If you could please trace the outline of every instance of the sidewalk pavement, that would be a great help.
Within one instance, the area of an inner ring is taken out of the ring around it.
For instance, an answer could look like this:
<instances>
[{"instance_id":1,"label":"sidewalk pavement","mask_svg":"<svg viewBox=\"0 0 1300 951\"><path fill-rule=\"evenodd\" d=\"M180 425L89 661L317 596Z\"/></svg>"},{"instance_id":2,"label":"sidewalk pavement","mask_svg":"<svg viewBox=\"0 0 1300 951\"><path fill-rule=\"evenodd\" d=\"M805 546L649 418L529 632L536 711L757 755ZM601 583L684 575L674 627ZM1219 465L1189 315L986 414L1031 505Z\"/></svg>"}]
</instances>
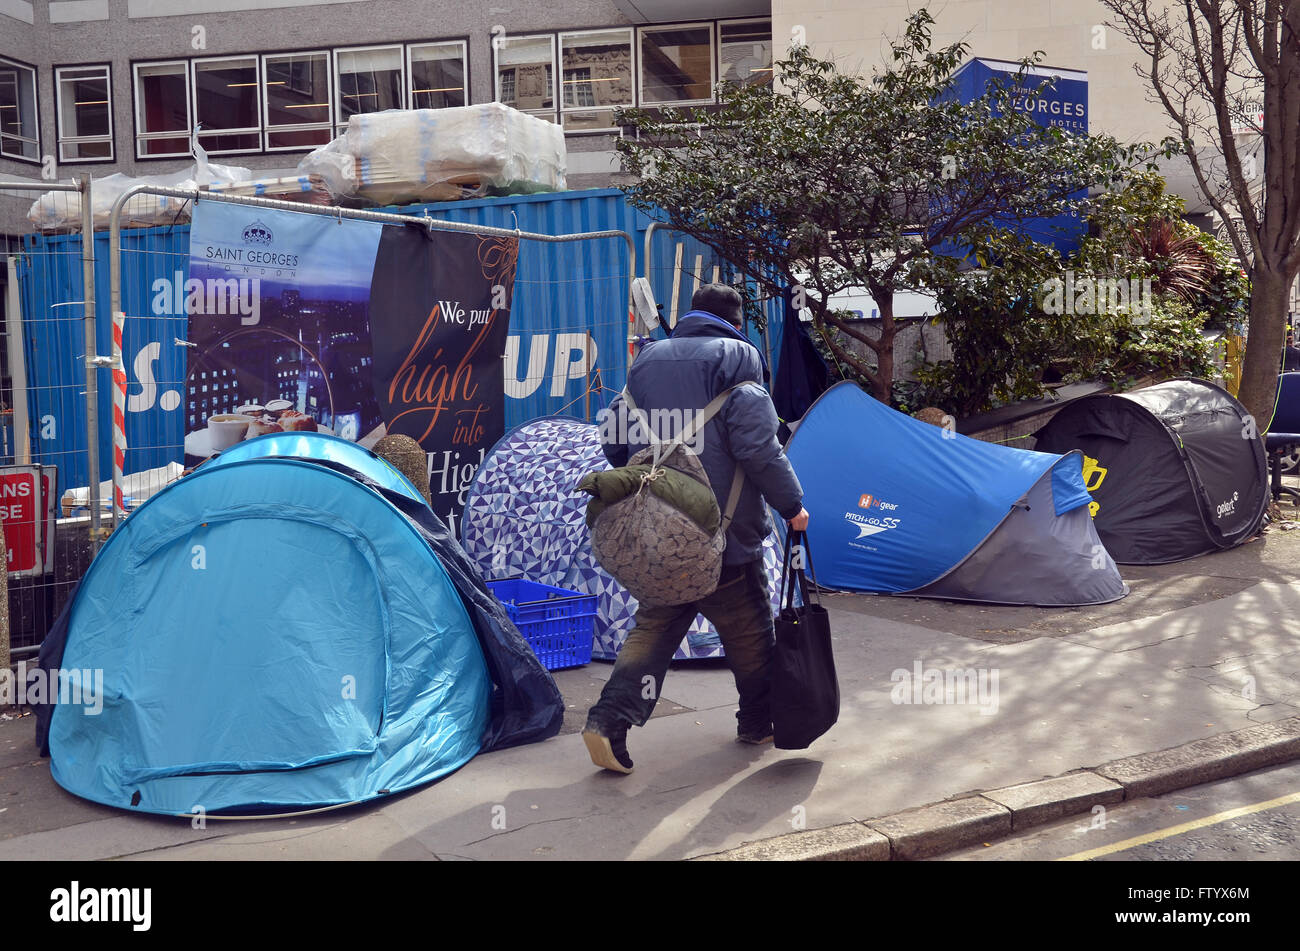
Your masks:
<instances>
[{"instance_id":1,"label":"sidewalk pavement","mask_svg":"<svg viewBox=\"0 0 1300 951\"><path fill-rule=\"evenodd\" d=\"M1300 535L1274 526L1262 537L1237 549L1167 566L1121 569L1133 592L1116 604L1076 609L1011 608L855 595L827 595L842 693L841 721L806 751L781 751L735 743L735 690L727 668L717 661L673 666L654 719L628 735L636 770L626 777L593 768L578 732L612 665L600 662L556 674L568 707L563 734L544 743L482 755L440 782L376 803L291 819L230 821L209 818L201 830L186 820L134 815L80 800L59 788L34 750L32 718L0 720L0 859L658 859L776 857L915 858L1002 835L1023 824L1246 770L1300 755ZM933 670L946 677L970 670L968 703L894 702L935 699L922 688ZM1010 791L1008 787L1078 773L1054 784ZM1181 752L1141 757L1187 744Z\"/></svg>"}]
</instances>

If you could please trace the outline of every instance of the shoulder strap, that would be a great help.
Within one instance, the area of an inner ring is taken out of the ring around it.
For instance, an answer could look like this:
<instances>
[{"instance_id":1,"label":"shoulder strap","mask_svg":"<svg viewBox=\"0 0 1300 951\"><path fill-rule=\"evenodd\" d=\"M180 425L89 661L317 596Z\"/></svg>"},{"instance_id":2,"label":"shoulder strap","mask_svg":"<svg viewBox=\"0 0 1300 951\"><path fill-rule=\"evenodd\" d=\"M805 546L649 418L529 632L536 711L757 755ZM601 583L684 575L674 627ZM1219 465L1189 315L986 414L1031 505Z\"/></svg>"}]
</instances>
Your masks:
<instances>
[{"instance_id":1,"label":"shoulder strap","mask_svg":"<svg viewBox=\"0 0 1300 951\"><path fill-rule=\"evenodd\" d=\"M728 531L738 504L742 487L746 477L742 465L736 460L734 473L721 523L721 529L724 534Z\"/></svg>"},{"instance_id":2,"label":"shoulder strap","mask_svg":"<svg viewBox=\"0 0 1300 951\"><path fill-rule=\"evenodd\" d=\"M733 392L743 386L761 386L757 381L745 381L721 391L701 410L695 413L690 423L672 440L660 440L654 431L645 412L637 406L630 393L629 387L625 385L621 396L631 412L636 414L654 451L652 466L657 467L662 459L671 453L676 446L692 441L696 435L720 410ZM739 489L738 482L734 479L728 503L728 510L725 517L728 524Z\"/></svg>"},{"instance_id":3,"label":"shoulder strap","mask_svg":"<svg viewBox=\"0 0 1300 951\"><path fill-rule=\"evenodd\" d=\"M666 444L660 440L651 425L648 417L644 411L637 406L630 392L629 386L625 385L621 395L630 412L635 414L653 449L652 468L657 468L661 459L671 453L672 449L671 444Z\"/></svg>"},{"instance_id":4,"label":"shoulder strap","mask_svg":"<svg viewBox=\"0 0 1300 951\"><path fill-rule=\"evenodd\" d=\"M695 435L719 412L732 393L741 387L760 385L755 381L746 381L723 390L701 410L695 414L690 424L684 427L680 437L680 442L688 442L694 439Z\"/></svg>"},{"instance_id":5,"label":"shoulder strap","mask_svg":"<svg viewBox=\"0 0 1300 951\"><path fill-rule=\"evenodd\" d=\"M746 381L726 389L712 400L703 410L696 414L692 422L685 430L682 441L693 439L696 433L704 427L719 411L733 392L743 386L760 386L756 381ZM740 497L746 475L739 460L733 460L735 464L734 472L724 509L721 524L721 530L725 535L733 519Z\"/></svg>"}]
</instances>

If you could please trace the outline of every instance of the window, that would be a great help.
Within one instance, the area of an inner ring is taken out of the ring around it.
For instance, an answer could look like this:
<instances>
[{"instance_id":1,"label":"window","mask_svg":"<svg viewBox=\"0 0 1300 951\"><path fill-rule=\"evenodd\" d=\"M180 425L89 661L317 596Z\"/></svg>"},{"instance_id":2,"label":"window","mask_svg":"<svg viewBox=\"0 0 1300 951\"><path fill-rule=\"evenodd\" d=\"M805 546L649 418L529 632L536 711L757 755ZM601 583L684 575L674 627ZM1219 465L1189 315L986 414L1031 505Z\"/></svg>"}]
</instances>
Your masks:
<instances>
[{"instance_id":1,"label":"window","mask_svg":"<svg viewBox=\"0 0 1300 951\"><path fill-rule=\"evenodd\" d=\"M561 34L562 102L563 121L566 131L603 130L613 126L614 107L633 105L632 30L607 30L590 32Z\"/></svg>"},{"instance_id":2,"label":"window","mask_svg":"<svg viewBox=\"0 0 1300 951\"><path fill-rule=\"evenodd\" d=\"M273 151L310 149L328 143L332 136L329 64L329 54L322 52L268 55L262 58L263 86L264 93L263 106L266 119L266 150Z\"/></svg>"},{"instance_id":3,"label":"window","mask_svg":"<svg viewBox=\"0 0 1300 951\"><path fill-rule=\"evenodd\" d=\"M438 108L463 106L467 103L465 42L448 43L413 45L408 48L409 101L412 108Z\"/></svg>"},{"instance_id":4,"label":"window","mask_svg":"<svg viewBox=\"0 0 1300 951\"><path fill-rule=\"evenodd\" d=\"M345 133L351 116L397 109L458 107L468 103L467 43L463 39L295 52L229 55L134 64L136 157L189 157L191 130L198 127L199 143L211 154L305 151L327 144L333 136ZM59 70L60 142L64 159L112 161L111 103L98 116L90 112L90 85L72 97L73 80L98 83L96 100L111 101L108 67L75 67ZM554 120L553 64L547 61L543 77L524 77L526 85L537 80L551 89L547 103Z\"/></svg>"},{"instance_id":5,"label":"window","mask_svg":"<svg viewBox=\"0 0 1300 951\"><path fill-rule=\"evenodd\" d=\"M743 84L770 85L773 73L771 20L752 20L719 23L720 43L720 81Z\"/></svg>"},{"instance_id":6,"label":"window","mask_svg":"<svg viewBox=\"0 0 1300 951\"><path fill-rule=\"evenodd\" d=\"M403 54L401 46L359 48L336 51L335 58L338 86L336 117L340 134L346 130L349 116L403 108Z\"/></svg>"},{"instance_id":7,"label":"window","mask_svg":"<svg viewBox=\"0 0 1300 951\"><path fill-rule=\"evenodd\" d=\"M556 104L554 71L555 38L549 35L508 37L495 42L497 101L537 116L554 121Z\"/></svg>"},{"instance_id":8,"label":"window","mask_svg":"<svg viewBox=\"0 0 1300 951\"><path fill-rule=\"evenodd\" d=\"M592 87L591 69L587 67L581 67L570 69L565 69L563 75L563 106L568 107L594 107L595 103Z\"/></svg>"},{"instance_id":9,"label":"window","mask_svg":"<svg viewBox=\"0 0 1300 951\"><path fill-rule=\"evenodd\" d=\"M190 152L189 136L191 128L189 86L189 65L184 61L135 65L136 157L188 156Z\"/></svg>"},{"instance_id":10,"label":"window","mask_svg":"<svg viewBox=\"0 0 1300 951\"><path fill-rule=\"evenodd\" d=\"M691 24L666 27L643 28L640 32L640 48L641 70L640 92L642 104L675 104L713 101L713 28L711 24Z\"/></svg>"},{"instance_id":11,"label":"window","mask_svg":"<svg viewBox=\"0 0 1300 951\"><path fill-rule=\"evenodd\" d=\"M101 161L113 161L113 147L110 68L105 65L88 67L66 67L56 69L56 87L58 126L59 158L60 162Z\"/></svg>"},{"instance_id":12,"label":"window","mask_svg":"<svg viewBox=\"0 0 1300 951\"><path fill-rule=\"evenodd\" d=\"M6 59L0 59L0 155L36 162L40 161L36 89L36 70Z\"/></svg>"},{"instance_id":13,"label":"window","mask_svg":"<svg viewBox=\"0 0 1300 951\"><path fill-rule=\"evenodd\" d=\"M209 153L218 154L229 152L256 151L261 148L261 126L259 104L259 73L257 57L244 57L198 60L191 61L195 120L202 127L198 134L199 142Z\"/></svg>"}]
</instances>

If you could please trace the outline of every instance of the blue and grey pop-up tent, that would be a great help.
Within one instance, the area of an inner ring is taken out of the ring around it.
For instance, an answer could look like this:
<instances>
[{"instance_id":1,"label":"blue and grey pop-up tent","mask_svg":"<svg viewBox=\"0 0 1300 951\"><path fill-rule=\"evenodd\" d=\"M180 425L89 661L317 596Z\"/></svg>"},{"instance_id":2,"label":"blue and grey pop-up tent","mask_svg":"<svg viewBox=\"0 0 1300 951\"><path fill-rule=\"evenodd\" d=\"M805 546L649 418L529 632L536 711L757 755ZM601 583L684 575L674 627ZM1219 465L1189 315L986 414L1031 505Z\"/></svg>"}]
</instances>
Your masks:
<instances>
[{"instance_id":1,"label":"blue and grey pop-up tent","mask_svg":"<svg viewBox=\"0 0 1300 951\"><path fill-rule=\"evenodd\" d=\"M803 487L810 516L809 540L817 581L834 589L1008 604L1071 605L1103 603L1123 597L1128 590L1092 525L1079 452L1054 455L981 442L912 418L883 405L852 383L840 383L827 390L803 417L786 450Z\"/></svg>"},{"instance_id":2,"label":"blue and grey pop-up tent","mask_svg":"<svg viewBox=\"0 0 1300 951\"><path fill-rule=\"evenodd\" d=\"M108 539L42 650L41 666L102 678L102 690L39 711L54 778L66 789L91 800L152 813L253 813L359 802L429 782L458 768L480 751L546 738L558 732L564 709L557 688L457 545L406 479L371 453L330 437L296 435L252 440L164 490L142 506Z\"/></svg>"}]
</instances>

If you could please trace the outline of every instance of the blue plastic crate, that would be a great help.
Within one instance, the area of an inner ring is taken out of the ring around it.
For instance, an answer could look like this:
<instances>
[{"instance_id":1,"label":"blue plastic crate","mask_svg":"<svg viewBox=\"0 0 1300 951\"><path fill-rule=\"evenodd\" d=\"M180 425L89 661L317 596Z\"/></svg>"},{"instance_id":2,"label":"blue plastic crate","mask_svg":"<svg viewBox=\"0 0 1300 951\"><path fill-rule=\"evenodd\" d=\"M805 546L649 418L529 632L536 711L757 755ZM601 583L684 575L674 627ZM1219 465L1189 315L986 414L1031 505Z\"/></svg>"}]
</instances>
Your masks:
<instances>
[{"instance_id":1,"label":"blue plastic crate","mask_svg":"<svg viewBox=\"0 0 1300 951\"><path fill-rule=\"evenodd\" d=\"M590 662L594 636L594 623L597 611L597 596L519 579L486 582L487 586L503 605L508 614L546 669L553 670L583 665Z\"/></svg>"}]
</instances>

